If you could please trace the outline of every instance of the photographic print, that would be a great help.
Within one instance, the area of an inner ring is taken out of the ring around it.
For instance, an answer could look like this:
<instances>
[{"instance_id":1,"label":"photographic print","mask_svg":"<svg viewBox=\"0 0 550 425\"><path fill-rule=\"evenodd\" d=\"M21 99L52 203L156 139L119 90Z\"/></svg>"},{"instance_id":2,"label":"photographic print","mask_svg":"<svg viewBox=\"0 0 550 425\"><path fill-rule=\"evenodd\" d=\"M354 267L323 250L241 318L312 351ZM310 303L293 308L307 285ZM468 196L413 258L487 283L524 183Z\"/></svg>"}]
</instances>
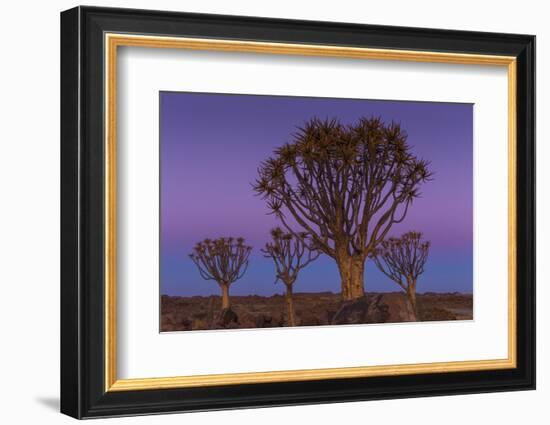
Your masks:
<instances>
[{"instance_id":1,"label":"photographic print","mask_svg":"<svg viewBox=\"0 0 550 425\"><path fill-rule=\"evenodd\" d=\"M160 91L160 332L409 322L473 320L473 104L456 103Z\"/></svg>"}]
</instances>

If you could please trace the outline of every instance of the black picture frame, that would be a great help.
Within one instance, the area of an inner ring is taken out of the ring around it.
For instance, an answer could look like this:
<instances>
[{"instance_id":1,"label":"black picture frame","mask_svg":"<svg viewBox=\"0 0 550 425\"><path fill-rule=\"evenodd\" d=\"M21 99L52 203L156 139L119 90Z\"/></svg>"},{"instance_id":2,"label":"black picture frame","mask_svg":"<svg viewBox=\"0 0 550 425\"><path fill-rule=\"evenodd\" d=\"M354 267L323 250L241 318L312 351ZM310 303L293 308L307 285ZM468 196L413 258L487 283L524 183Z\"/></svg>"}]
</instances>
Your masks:
<instances>
[{"instance_id":1,"label":"black picture frame","mask_svg":"<svg viewBox=\"0 0 550 425\"><path fill-rule=\"evenodd\" d=\"M76 418L82 418L304 404L535 389L535 37L530 35L504 34L275 19L88 7L77 7L61 13L61 412ZM131 33L240 40L254 40L279 43L305 43L322 45L513 56L517 59L517 367L512 369L288 382L111 392L105 392L104 291L104 154L104 36L106 32Z\"/></svg>"}]
</instances>

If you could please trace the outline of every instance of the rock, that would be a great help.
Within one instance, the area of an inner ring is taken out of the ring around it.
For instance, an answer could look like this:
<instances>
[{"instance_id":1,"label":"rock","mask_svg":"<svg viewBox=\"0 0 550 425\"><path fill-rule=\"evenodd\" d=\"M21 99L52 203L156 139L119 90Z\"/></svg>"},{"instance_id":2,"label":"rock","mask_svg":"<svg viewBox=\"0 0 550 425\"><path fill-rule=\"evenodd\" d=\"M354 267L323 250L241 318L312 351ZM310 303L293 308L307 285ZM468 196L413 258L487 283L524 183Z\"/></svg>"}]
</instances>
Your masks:
<instances>
[{"instance_id":1,"label":"rock","mask_svg":"<svg viewBox=\"0 0 550 425\"><path fill-rule=\"evenodd\" d=\"M312 314L307 314L307 313L300 316L298 322L299 326L314 326L321 325L323 324L319 318Z\"/></svg>"},{"instance_id":2,"label":"rock","mask_svg":"<svg viewBox=\"0 0 550 425\"><path fill-rule=\"evenodd\" d=\"M272 321L275 325L276 326L281 327L286 326L288 325L287 320L286 314L282 313L280 313L277 318L276 320Z\"/></svg>"},{"instance_id":3,"label":"rock","mask_svg":"<svg viewBox=\"0 0 550 425\"><path fill-rule=\"evenodd\" d=\"M180 313L170 313L162 315L161 328L162 331L182 330L186 330L190 328L192 324L191 320L186 319L184 315Z\"/></svg>"},{"instance_id":4,"label":"rock","mask_svg":"<svg viewBox=\"0 0 550 425\"><path fill-rule=\"evenodd\" d=\"M387 306L388 317L386 318L385 322L412 322L417 321L417 319L412 308L409 303L405 294L401 293L388 293L379 295L380 299L379 304Z\"/></svg>"},{"instance_id":5,"label":"rock","mask_svg":"<svg viewBox=\"0 0 550 425\"><path fill-rule=\"evenodd\" d=\"M161 299L161 320L160 327L162 332L239 328L244 329L288 326L286 305L282 296L233 296L231 309L237 316L237 322L224 318L221 326L216 325L221 311L222 300L220 296L199 297L181 297L163 295ZM343 303L339 294L309 293L294 293L294 301L297 325L313 326L340 323L373 323L401 321L400 316L407 311L405 294L396 292L392 293L370 293L355 307ZM419 317L422 321L472 320L472 294L430 293L417 294ZM405 320L410 320L405 313Z\"/></svg>"},{"instance_id":6,"label":"rock","mask_svg":"<svg viewBox=\"0 0 550 425\"><path fill-rule=\"evenodd\" d=\"M206 317L206 315L201 313L193 317L192 322L191 329L196 330L208 330L209 328L209 323Z\"/></svg>"},{"instance_id":7,"label":"rock","mask_svg":"<svg viewBox=\"0 0 550 425\"><path fill-rule=\"evenodd\" d=\"M337 311L338 310L336 310L331 309L326 311L326 318L324 323L332 324L331 323L332 319L335 315Z\"/></svg>"},{"instance_id":8,"label":"rock","mask_svg":"<svg viewBox=\"0 0 550 425\"><path fill-rule=\"evenodd\" d=\"M174 313L167 313L162 316L162 322L168 325L172 325L176 324L176 320L175 315Z\"/></svg>"},{"instance_id":9,"label":"rock","mask_svg":"<svg viewBox=\"0 0 550 425\"><path fill-rule=\"evenodd\" d=\"M371 322L370 318L373 309L371 308L372 300L370 297L365 296L353 301L344 302L340 308L335 314L330 323L334 325L349 324L359 324Z\"/></svg>"},{"instance_id":10,"label":"rock","mask_svg":"<svg viewBox=\"0 0 550 425\"><path fill-rule=\"evenodd\" d=\"M226 328L228 329L237 327L239 323L238 316L231 308L227 308L222 310L217 318L216 322L217 328Z\"/></svg>"},{"instance_id":11,"label":"rock","mask_svg":"<svg viewBox=\"0 0 550 425\"><path fill-rule=\"evenodd\" d=\"M260 328L282 327L286 325L286 319L284 313L274 314L260 312L259 314L255 315L255 327Z\"/></svg>"},{"instance_id":12,"label":"rock","mask_svg":"<svg viewBox=\"0 0 550 425\"><path fill-rule=\"evenodd\" d=\"M471 316L466 316L465 318L459 317L451 311L444 309L436 307L429 308L423 308L420 310L421 316L423 321L438 321L455 320L460 319L465 320L463 319L471 320Z\"/></svg>"},{"instance_id":13,"label":"rock","mask_svg":"<svg viewBox=\"0 0 550 425\"><path fill-rule=\"evenodd\" d=\"M192 322L191 323L191 329L200 331L204 331L211 328L208 326L208 322L209 321L204 318L198 317L194 317Z\"/></svg>"},{"instance_id":14,"label":"rock","mask_svg":"<svg viewBox=\"0 0 550 425\"><path fill-rule=\"evenodd\" d=\"M257 320L256 316L248 312L244 312L243 314L239 314L239 327L244 329L249 328L255 328L256 326Z\"/></svg>"},{"instance_id":15,"label":"rock","mask_svg":"<svg viewBox=\"0 0 550 425\"><path fill-rule=\"evenodd\" d=\"M273 326L272 321L273 323L273 317L269 314L261 314L256 317L256 327L260 328L271 327Z\"/></svg>"},{"instance_id":16,"label":"rock","mask_svg":"<svg viewBox=\"0 0 550 425\"><path fill-rule=\"evenodd\" d=\"M332 319L330 323L334 325L347 324L385 323L417 321L414 314L408 303L405 295L398 293L385 293L372 296L367 295L356 300L343 303Z\"/></svg>"}]
</instances>

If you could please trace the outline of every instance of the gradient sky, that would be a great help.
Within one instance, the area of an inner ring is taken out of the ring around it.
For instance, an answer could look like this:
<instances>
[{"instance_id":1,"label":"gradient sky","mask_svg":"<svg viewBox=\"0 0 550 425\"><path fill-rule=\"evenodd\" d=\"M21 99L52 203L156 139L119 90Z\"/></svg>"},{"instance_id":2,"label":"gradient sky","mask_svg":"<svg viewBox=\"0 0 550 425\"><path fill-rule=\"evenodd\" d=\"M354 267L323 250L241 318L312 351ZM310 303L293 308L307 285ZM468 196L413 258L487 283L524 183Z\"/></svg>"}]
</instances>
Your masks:
<instances>
[{"instance_id":1,"label":"gradient sky","mask_svg":"<svg viewBox=\"0 0 550 425\"><path fill-rule=\"evenodd\" d=\"M162 294L190 296L220 294L216 282L203 280L188 255L196 242L208 237L243 236L253 248L248 270L244 277L232 285L230 292L235 295L283 293L283 284L274 284L274 265L258 251L269 238L269 229L278 224L261 199L254 195L251 185L257 177L257 164L270 156L275 148L291 140L291 134L312 117L337 118L344 124L353 123L361 116L379 116L386 122L395 121L401 123L416 156L431 161L431 168L435 173L434 179L421 187L422 197L413 203L404 222L391 228L390 235L397 236L409 230L421 231L432 244L424 274L418 280L417 292L472 292L473 250L473 108L471 104L383 101L345 99L160 92L161 199L160 274ZM340 279L334 259L322 255L318 260L303 270L295 284L295 292L340 291ZM400 288L378 271L371 261L367 261L365 276L366 291L396 291Z\"/></svg>"}]
</instances>

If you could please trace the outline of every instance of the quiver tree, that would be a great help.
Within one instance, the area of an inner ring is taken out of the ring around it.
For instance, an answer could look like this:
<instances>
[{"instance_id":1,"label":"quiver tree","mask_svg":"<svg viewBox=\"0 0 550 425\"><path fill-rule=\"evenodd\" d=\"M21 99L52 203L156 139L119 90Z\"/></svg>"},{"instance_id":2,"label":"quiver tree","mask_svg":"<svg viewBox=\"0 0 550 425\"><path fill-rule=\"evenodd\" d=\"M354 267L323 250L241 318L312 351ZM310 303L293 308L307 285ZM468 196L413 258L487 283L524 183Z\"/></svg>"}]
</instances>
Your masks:
<instances>
[{"instance_id":1,"label":"quiver tree","mask_svg":"<svg viewBox=\"0 0 550 425\"><path fill-rule=\"evenodd\" d=\"M275 283L281 280L285 286L285 297L287 305L288 322L289 326L296 326L296 320L293 302L293 285L297 278L299 271L318 258L320 252L314 249L308 236L304 231L297 234L290 233L286 233L278 227L271 230L271 234L272 240L265 245L264 249L261 250L266 258L270 258L274 261L276 269L276 278Z\"/></svg>"},{"instance_id":2,"label":"quiver tree","mask_svg":"<svg viewBox=\"0 0 550 425\"><path fill-rule=\"evenodd\" d=\"M243 238L226 237L212 240L208 239L197 243L189 256L197 267L202 278L206 280L213 280L217 282L222 291L222 309L229 309L230 305L229 296L229 288L231 284L243 276L248 266L249 258L252 247L246 245Z\"/></svg>"},{"instance_id":3,"label":"quiver tree","mask_svg":"<svg viewBox=\"0 0 550 425\"><path fill-rule=\"evenodd\" d=\"M321 252L335 259L341 276L341 290L344 301L364 296L364 264L369 255L385 237L392 225L403 221L413 200L419 196L419 186L431 178L429 163L414 156L407 142L407 135L397 123L386 124L379 118L361 118L355 125L343 125L337 120L320 120L314 118L298 129L292 141L275 150L273 156L261 163L254 188L267 202L268 207L280 220L285 229L297 237L291 226L294 222L305 231Z\"/></svg>"},{"instance_id":4,"label":"quiver tree","mask_svg":"<svg viewBox=\"0 0 550 425\"><path fill-rule=\"evenodd\" d=\"M379 270L395 282L406 292L408 301L417 319L418 317L418 312L416 300L416 285L418 277L423 273L425 264L428 256L430 245L430 241L422 241L422 234L418 232L409 232L404 234L399 238L389 238L381 243L380 245L371 255L375 263Z\"/></svg>"}]
</instances>

